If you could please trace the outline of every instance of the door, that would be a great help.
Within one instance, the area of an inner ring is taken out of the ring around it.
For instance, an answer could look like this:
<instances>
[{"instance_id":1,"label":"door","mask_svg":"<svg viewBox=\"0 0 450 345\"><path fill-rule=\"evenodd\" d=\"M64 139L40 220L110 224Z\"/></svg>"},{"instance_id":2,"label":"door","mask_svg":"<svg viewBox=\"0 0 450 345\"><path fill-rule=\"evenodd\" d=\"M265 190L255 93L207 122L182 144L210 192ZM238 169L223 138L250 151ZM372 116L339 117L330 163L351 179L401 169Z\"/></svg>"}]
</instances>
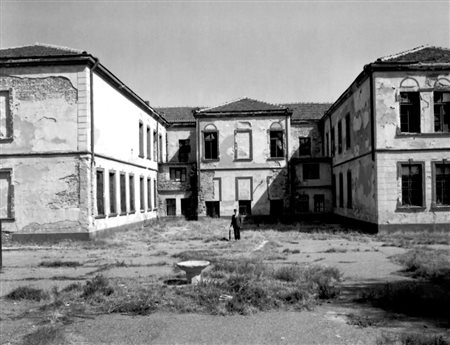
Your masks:
<instances>
[{"instance_id":1,"label":"door","mask_svg":"<svg viewBox=\"0 0 450 345\"><path fill-rule=\"evenodd\" d=\"M168 216L176 216L176 199L166 199L167 215Z\"/></svg>"}]
</instances>

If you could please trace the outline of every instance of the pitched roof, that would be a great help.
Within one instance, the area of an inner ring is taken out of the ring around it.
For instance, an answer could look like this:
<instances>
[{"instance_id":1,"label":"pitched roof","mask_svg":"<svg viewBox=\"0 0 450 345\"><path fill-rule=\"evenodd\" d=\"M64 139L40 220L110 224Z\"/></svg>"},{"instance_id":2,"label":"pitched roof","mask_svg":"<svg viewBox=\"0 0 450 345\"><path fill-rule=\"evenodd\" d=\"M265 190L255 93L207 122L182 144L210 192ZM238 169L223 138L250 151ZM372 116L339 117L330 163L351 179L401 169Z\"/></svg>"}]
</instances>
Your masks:
<instances>
[{"instance_id":1,"label":"pitched roof","mask_svg":"<svg viewBox=\"0 0 450 345\"><path fill-rule=\"evenodd\" d=\"M194 110L199 109L198 107L165 107L161 108L155 108L155 110L163 116L167 121L172 123L183 122L194 122L195 120L194 116L193 115Z\"/></svg>"},{"instance_id":2,"label":"pitched roof","mask_svg":"<svg viewBox=\"0 0 450 345\"><path fill-rule=\"evenodd\" d=\"M36 43L35 45L16 47L10 48L0 49L0 58L16 58L39 57L61 56L74 55L79 55L85 53L83 51L70 48L50 45Z\"/></svg>"},{"instance_id":3,"label":"pitched roof","mask_svg":"<svg viewBox=\"0 0 450 345\"><path fill-rule=\"evenodd\" d=\"M208 108L203 109L198 112L201 113L221 113L244 112L251 112L280 111L287 110L287 108L283 106L271 104L248 98L243 98L238 100L229 102L219 106Z\"/></svg>"},{"instance_id":4,"label":"pitched roof","mask_svg":"<svg viewBox=\"0 0 450 345\"><path fill-rule=\"evenodd\" d=\"M292 116L292 121L307 120L320 120L323 116L326 111L331 107L332 103L290 103L288 104L281 104L286 107L287 107L293 111Z\"/></svg>"},{"instance_id":5,"label":"pitched roof","mask_svg":"<svg viewBox=\"0 0 450 345\"><path fill-rule=\"evenodd\" d=\"M450 63L450 49L446 48L430 46L420 46L415 48L402 52L384 57L379 58L376 63L382 62L391 63Z\"/></svg>"}]
</instances>

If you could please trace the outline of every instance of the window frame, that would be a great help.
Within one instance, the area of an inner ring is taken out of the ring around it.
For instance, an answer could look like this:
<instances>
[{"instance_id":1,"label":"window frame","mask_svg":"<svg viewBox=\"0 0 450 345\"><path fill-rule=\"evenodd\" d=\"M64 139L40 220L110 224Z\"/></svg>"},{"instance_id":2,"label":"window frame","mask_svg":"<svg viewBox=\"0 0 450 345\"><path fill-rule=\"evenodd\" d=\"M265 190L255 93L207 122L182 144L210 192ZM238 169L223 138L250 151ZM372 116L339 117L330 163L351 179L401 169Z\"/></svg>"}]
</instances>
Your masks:
<instances>
[{"instance_id":1,"label":"window frame","mask_svg":"<svg viewBox=\"0 0 450 345\"><path fill-rule=\"evenodd\" d=\"M117 190L116 171L114 170L109 170L108 173L108 185L109 205L109 209L108 216L110 217L117 216L118 212L117 205Z\"/></svg>"},{"instance_id":2,"label":"window frame","mask_svg":"<svg viewBox=\"0 0 450 345\"><path fill-rule=\"evenodd\" d=\"M434 211L450 211L450 204L438 204L437 201L437 180L436 169L436 165L439 165L450 166L450 161L443 159L444 160L437 161L433 161L431 162L432 184L432 196L431 209Z\"/></svg>"},{"instance_id":3,"label":"window frame","mask_svg":"<svg viewBox=\"0 0 450 345\"><path fill-rule=\"evenodd\" d=\"M305 193L306 194L300 194L298 197L297 205L298 207L298 213L304 213L302 214L309 213L310 213L310 197L309 195ZM301 205L305 205L306 207L304 210L301 206ZM304 200L301 200L302 199Z\"/></svg>"},{"instance_id":4,"label":"window frame","mask_svg":"<svg viewBox=\"0 0 450 345\"><path fill-rule=\"evenodd\" d=\"M345 124L346 142L346 150L352 149L351 148L351 126L350 113L347 113L345 117Z\"/></svg>"},{"instance_id":5,"label":"window frame","mask_svg":"<svg viewBox=\"0 0 450 345\"><path fill-rule=\"evenodd\" d=\"M151 211L153 206L152 203L152 186L151 177L148 177L146 178L147 182L147 212Z\"/></svg>"},{"instance_id":6,"label":"window frame","mask_svg":"<svg viewBox=\"0 0 450 345\"><path fill-rule=\"evenodd\" d=\"M440 90L438 91L434 91L433 94L433 105L434 127L434 132L437 133L450 133L450 101L448 102L436 102L436 94L438 93L442 93L442 94L446 93L450 95L450 91L448 90ZM440 114L437 115L440 117L439 121L441 128L441 130L436 130L436 107L440 107ZM443 129L445 122L445 114L447 117L448 127L446 131L444 130ZM448 113L442 114L442 109L446 110L444 109L446 108L448 109Z\"/></svg>"},{"instance_id":7,"label":"window frame","mask_svg":"<svg viewBox=\"0 0 450 345\"><path fill-rule=\"evenodd\" d=\"M139 158L144 158L144 126L143 121L139 121L139 155L138 153Z\"/></svg>"},{"instance_id":8,"label":"window frame","mask_svg":"<svg viewBox=\"0 0 450 345\"><path fill-rule=\"evenodd\" d=\"M252 200L238 200L238 206L239 214L243 216L244 217L253 215L252 214ZM245 213L241 212L241 209L245 206L246 211Z\"/></svg>"},{"instance_id":9,"label":"window frame","mask_svg":"<svg viewBox=\"0 0 450 345\"><path fill-rule=\"evenodd\" d=\"M178 162L182 163L186 163L189 162L190 155L191 151L190 139L189 138L187 139L179 139L178 142ZM180 158L185 156L187 158L183 159L182 158ZM186 141L189 144L187 145L186 146ZM186 151L188 152L181 152L183 151L187 150ZM187 149L181 149L183 148L189 148ZM182 143L182 142L184 142L183 146Z\"/></svg>"},{"instance_id":10,"label":"window frame","mask_svg":"<svg viewBox=\"0 0 450 345\"><path fill-rule=\"evenodd\" d=\"M0 218L0 220L5 221L13 221L15 218L14 196L14 186L12 180L13 182L13 169L11 168L0 168L0 174L4 174L7 176L6 178L8 185L7 206L7 217L3 218Z\"/></svg>"},{"instance_id":11,"label":"window frame","mask_svg":"<svg viewBox=\"0 0 450 345\"><path fill-rule=\"evenodd\" d=\"M237 161L252 161L253 159L253 146L252 129L235 129L234 132L234 160ZM239 133L249 133L249 158L239 158L237 157L238 149L238 145L236 140L237 138L237 134Z\"/></svg>"},{"instance_id":12,"label":"window frame","mask_svg":"<svg viewBox=\"0 0 450 345\"><path fill-rule=\"evenodd\" d=\"M213 125L214 129L203 129L202 132L202 160L206 162L211 162L218 161L220 160L219 153L219 132L215 126ZM207 158L206 155L206 137L204 137L208 134L213 134L211 133L215 133L216 137L215 139L216 141L216 153L215 158ZM211 125L206 125L204 128L205 128Z\"/></svg>"},{"instance_id":13,"label":"window frame","mask_svg":"<svg viewBox=\"0 0 450 345\"><path fill-rule=\"evenodd\" d=\"M338 123L338 153L341 154L342 154L343 150L342 139L342 120L339 120Z\"/></svg>"},{"instance_id":14,"label":"window frame","mask_svg":"<svg viewBox=\"0 0 450 345\"><path fill-rule=\"evenodd\" d=\"M269 132L269 156L268 160L284 160L285 158L286 151L285 138L285 130L279 122L274 122L271 126L268 132ZM281 151L282 149L281 155L273 156L272 153L272 133L281 133L282 137L281 139L282 147ZM272 126L275 124L279 124L281 128L274 129Z\"/></svg>"},{"instance_id":15,"label":"window frame","mask_svg":"<svg viewBox=\"0 0 450 345\"><path fill-rule=\"evenodd\" d=\"M131 174L128 174L129 196L128 194L129 210L129 214L133 214L136 212L135 195L135 183L134 174L130 173Z\"/></svg>"},{"instance_id":16,"label":"window frame","mask_svg":"<svg viewBox=\"0 0 450 345\"><path fill-rule=\"evenodd\" d=\"M119 175L119 179L120 197L120 215L125 215L128 213L127 200L127 178L126 173L122 171ZM123 188L124 194L122 194L122 193L122 184L124 188L124 190ZM122 179L123 176L123 181Z\"/></svg>"},{"instance_id":17,"label":"window frame","mask_svg":"<svg viewBox=\"0 0 450 345\"><path fill-rule=\"evenodd\" d=\"M303 180L320 180L320 163L304 163L303 162L302 167ZM317 168L317 177L315 177L316 175L315 175L312 177L311 171L316 172L315 168ZM309 169L309 173L306 173L308 169L307 170L307 166L310 170Z\"/></svg>"},{"instance_id":18,"label":"window frame","mask_svg":"<svg viewBox=\"0 0 450 345\"><path fill-rule=\"evenodd\" d=\"M146 146L147 144L146 151L146 158L149 160L151 160L151 151L152 153L151 146L151 128L150 126L146 126Z\"/></svg>"},{"instance_id":19,"label":"window frame","mask_svg":"<svg viewBox=\"0 0 450 345\"><path fill-rule=\"evenodd\" d=\"M250 201L253 201L253 177L251 176L247 176L249 177L235 177L235 200L237 201L241 200L239 198L239 180L250 180ZM247 199L241 199L244 201Z\"/></svg>"},{"instance_id":20,"label":"window frame","mask_svg":"<svg viewBox=\"0 0 450 345\"><path fill-rule=\"evenodd\" d=\"M5 117L5 129L6 131L5 136L0 136L0 143L8 143L13 141L14 137L14 133L13 118L14 118L12 102L13 94L13 89L11 88L9 89L0 89L0 94L4 93L8 96L5 97L5 108L6 112Z\"/></svg>"},{"instance_id":21,"label":"window frame","mask_svg":"<svg viewBox=\"0 0 450 345\"><path fill-rule=\"evenodd\" d=\"M426 197L425 174L425 161L416 161L411 159L407 161L401 161L397 162L397 177L399 181L400 185L400 192L398 200L397 207L396 211L401 212L413 212L424 211L426 208ZM402 167L404 165L421 165L421 178L422 200L422 206L414 205L405 205L403 204Z\"/></svg>"},{"instance_id":22,"label":"window frame","mask_svg":"<svg viewBox=\"0 0 450 345\"><path fill-rule=\"evenodd\" d=\"M153 131L153 161L157 162L158 160L158 133L156 129L154 130Z\"/></svg>"},{"instance_id":23,"label":"window frame","mask_svg":"<svg viewBox=\"0 0 450 345\"><path fill-rule=\"evenodd\" d=\"M299 137L299 145L298 156L301 157L310 157L312 154L312 141L310 136L306 137ZM307 154L302 154L302 146L306 145L301 142L304 141L308 142L309 149Z\"/></svg>"},{"instance_id":24,"label":"window frame","mask_svg":"<svg viewBox=\"0 0 450 345\"><path fill-rule=\"evenodd\" d=\"M169 167L169 177L170 181L177 182L186 182L187 180L187 168L185 167ZM177 179L176 176L177 171L180 171L180 179ZM183 171L184 173L184 181L183 178ZM174 179L172 176L173 174L175 177Z\"/></svg>"},{"instance_id":25,"label":"window frame","mask_svg":"<svg viewBox=\"0 0 450 345\"><path fill-rule=\"evenodd\" d=\"M343 172L340 172L339 175L339 208L344 208L344 189L343 180L344 180L343 176Z\"/></svg>"},{"instance_id":26,"label":"window frame","mask_svg":"<svg viewBox=\"0 0 450 345\"><path fill-rule=\"evenodd\" d=\"M222 201L222 178L220 177L214 177L213 180L213 188L214 186L214 180L218 180L219 184L219 195L217 199L213 200L214 201L220 201L218 202Z\"/></svg>"},{"instance_id":27,"label":"window frame","mask_svg":"<svg viewBox=\"0 0 450 345\"><path fill-rule=\"evenodd\" d=\"M333 125L330 130L330 143L331 153L331 157L334 157L335 155L336 150L335 141L335 128Z\"/></svg>"},{"instance_id":28,"label":"window frame","mask_svg":"<svg viewBox=\"0 0 450 345\"><path fill-rule=\"evenodd\" d=\"M353 207L353 198L352 179L352 172L350 169L348 170L347 171L346 181L347 185L347 207L348 209L352 209Z\"/></svg>"},{"instance_id":29,"label":"window frame","mask_svg":"<svg viewBox=\"0 0 450 345\"><path fill-rule=\"evenodd\" d=\"M145 212L145 190L145 179L143 175L140 175L139 179L139 183L140 205L140 212Z\"/></svg>"},{"instance_id":30,"label":"window frame","mask_svg":"<svg viewBox=\"0 0 450 345\"><path fill-rule=\"evenodd\" d=\"M323 194L314 194L313 198L314 206L314 213L324 213L325 211L325 195Z\"/></svg>"},{"instance_id":31,"label":"window frame","mask_svg":"<svg viewBox=\"0 0 450 345\"><path fill-rule=\"evenodd\" d=\"M157 211L158 209L158 202L157 185L157 180L155 177L153 180L153 211Z\"/></svg>"},{"instance_id":32,"label":"window frame","mask_svg":"<svg viewBox=\"0 0 450 345\"><path fill-rule=\"evenodd\" d=\"M96 213L95 218L98 219L104 218L106 217L105 196L105 169L97 166L96 171L96 180L95 184L96 190L95 196L96 194L96 206L95 211ZM102 177L102 191L101 195L102 205L103 209L101 214L99 211L99 178L98 174L100 173Z\"/></svg>"},{"instance_id":33,"label":"window frame","mask_svg":"<svg viewBox=\"0 0 450 345\"><path fill-rule=\"evenodd\" d=\"M421 99L419 91L400 91L399 96L399 104L400 126L400 133L420 134L422 130L421 125ZM413 115L418 116L418 131L410 131L411 116L415 116ZM405 98L401 94L413 94L417 96L417 101L418 101L417 105L413 102L411 102L411 98L408 97L409 102L401 101ZM404 116L407 116L408 130L406 131L402 130L402 125L405 121L402 120ZM413 114L409 112L406 114L402 113L402 106L405 112L408 109L413 109L419 113ZM418 106L418 109L414 109L413 106Z\"/></svg>"}]
</instances>

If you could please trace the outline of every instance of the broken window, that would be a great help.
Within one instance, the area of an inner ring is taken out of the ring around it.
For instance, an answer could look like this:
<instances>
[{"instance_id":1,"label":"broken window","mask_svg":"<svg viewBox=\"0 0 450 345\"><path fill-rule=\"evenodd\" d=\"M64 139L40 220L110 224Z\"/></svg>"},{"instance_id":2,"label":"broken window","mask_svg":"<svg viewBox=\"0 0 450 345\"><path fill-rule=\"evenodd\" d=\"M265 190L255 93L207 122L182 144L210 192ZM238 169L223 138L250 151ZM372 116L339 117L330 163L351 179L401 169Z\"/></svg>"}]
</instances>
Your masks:
<instances>
[{"instance_id":1,"label":"broken window","mask_svg":"<svg viewBox=\"0 0 450 345\"><path fill-rule=\"evenodd\" d=\"M402 206L423 206L422 170L422 164L402 164L401 167L402 189Z\"/></svg>"},{"instance_id":2,"label":"broken window","mask_svg":"<svg viewBox=\"0 0 450 345\"><path fill-rule=\"evenodd\" d=\"M206 215L209 217L216 218L220 218L220 202L218 201L207 201L205 202L206 210Z\"/></svg>"},{"instance_id":3,"label":"broken window","mask_svg":"<svg viewBox=\"0 0 450 345\"><path fill-rule=\"evenodd\" d=\"M314 196L314 212L317 213L325 212L325 196L322 194L317 194L315 195Z\"/></svg>"},{"instance_id":4,"label":"broken window","mask_svg":"<svg viewBox=\"0 0 450 345\"><path fill-rule=\"evenodd\" d=\"M109 173L109 197L110 215L116 215L117 213L117 209L116 190L116 173L112 171L110 172Z\"/></svg>"},{"instance_id":5,"label":"broken window","mask_svg":"<svg viewBox=\"0 0 450 345\"><path fill-rule=\"evenodd\" d=\"M163 135L159 134L158 139L158 149L159 147L158 153L159 151L158 158L158 162L162 162L163 160L163 153L162 136Z\"/></svg>"},{"instance_id":6,"label":"broken window","mask_svg":"<svg viewBox=\"0 0 450 345\"><path fill-rule=\"evenodd\" d=\"M125 173L121 173L120 176L120 200L121 210L121 214L125 214L127 213L126 196L126 178Z\"/></svg>"},{"instance_id":7,"label":"broken window","mask_svg":"<svg viewBox=\"0 0 450 345\"><path fill-rule=\"evenodd\" d=\"M0 139L12 138L12 121L10 109L10 95L9 91L0 91Z\"/></svg>"},{"instance_id":8,"label":"broken window","mask_svg":"<svg viewBox=\"0 0 450 345\"><path fill-rule=\"evenodd\" d=\"M207 160L213 160L218 159L218 132L216 131L206 131L208 132L204 132L204 159Z\"/></svg>"},{"instance_id":9,"label":"broken window","mask_svg":"<svg viewBox=\"0 0 450 345\"><path fill-rule=\"evenodd\" d=\"M146 151L147 159L151 159L151 131L150 127L147 126L146 131Z\"/></svg>"},{"instance_id":10,"label":"broken window","mask_svg":"<svg viewBox=\"0 0 450 345\"><path fill-rule=\"evenodd\" d=\"M166 208L167 216L176 216L176 199L172 198L168 198L167 200L166 198Z\"/></svg>"},{"instance_id":11,"label":"broken window","mask_svg":"<svg viewBox=\"0 0 450 345\"><path fill-rule=\"evenodd\" d=\"M350 117L350 113L348 113L345 118L345 122L346 140L346 149L350 149L351 145L351 130Z\"/></svg>"},{"instance_id":12,"label":"broken window","mask_svg":"<svg viewBox=\"0 0 450 345\"><path fill-rule=\"evenodd\" d=\"M334 127L332 127L331 130L331 156L334 156L335 154L335 134Z\"/></svg>"},{"instance_id":13,"label":"broken window","mask_svg":"<svg viewBox=\"0 0 450 345\"><path fill-rule=\"evenodd\" d=\"M320 179L320 164L316 163L307 163L303 164L303 179L306 180L316 179Z\"/></svg>"},{"instance_id":14,"label":"broken window","mask_svg":"<svg viewBox=\"0 0 450 345\"><path fill-rule=\"evenodd\" d=\"M344 207L344 203L343 182L343 174L341 173L339 173L339 207Z\"/></svg>"},{"instance_id":15,"label":"broken window","mask_svg":"<svg viewBox=\"0 0 450 345\"><path fill-rule=\"evenodd\" d=\"M158 208L157 195L157 180L155 179L152 181L154 182L153 185L154 203L153 204L154 208L152 209L156 209Z\"/></svg>"},{"instance_id":16,"label":"broken window","mask_svg":"<svg viewBox=\"0 0 450 345\"><path fill-rule=\"evenodd\" d=\"M143 158L144 156L144 127L142 122L139 122L139 157Z\"/></svg>"},{"instance_id":17,"label":"broken window","mask_svg":"<svg viewBox=\"0 0 450 345\"><path fill-rule=\"evenodd\" d=\"M147 211L151 211L152 209L152 200L151 183L151 179L149 178L147 178Z\"/></svg>"},{"instance_id":18,"label":"broken window","mask_svg":"<svg viewBox=\"0 0 450 345\"><path fill-rule=\"evenodd\" d=\"M347 173L347 208L351 209L352 207L352 174L350 170L348 170Z\"/></svg>"},{"instance_id":19,"label":"broken window","mask_svg":"<svg viewBox=\"0 0 450 345\"><path fill-rule=\"evenodd\" d=\"M400 118L401 132L412 133L420 133L420 96L419 92L400 92Z\"/></svg>"},{"instance_id":20,"label":"broken window","mask_svg":"<svg viewBox=\"0 0 450 345\"><path fill-rule=\"evenodd\" d=\"M139 186L140 184L140 209L142 212L145 211L145 194L144 177L140 177Z\"/></svg>"},{"instance_id":21,"label":"broken window","mask_svg":"<svg viewBox=\"0 0 450 345\"><path fill-rule=\"evenodd\" d=\"M436 194L435 197L435 201L437 205L450 205L450 163L443 164L435 164L435 190Z\"/></svg>"},{"instance_id":22,"label":"broken window","mask_svg":"<svg viewBox=\"0 0 450 345\"><path fill-rule=\"evenodd\" d=\"M329 134L327 131L326 136L326 156L329 156L330 155L329 144Z\"/></svg>"},{"instance_id":23,"label":"broken window","mask_svg":"<svg viewBox=\"0 0 450 345\"><path fill-rule=\"evenodd\" d=\"M342 153L342 121L339 121L338 124L338 153Z\"/></svg>"},{"instance_id":24,"label":"broken window","mask_svg":"<svg viewBox=\"0 0 450 345\"><path fill-rule=\"evenodd\" d=\"M129 197L130 213L134 213L135 211L135 188L134 175L129 174Z\"/></svg>"},{"instance_id":25,"label":"broken window","mask_svg":"<svg viewBox=\"0 0 450 345\"><path fill-rule=\"evenodd\" d=\"M176 181L179 182L185 182L186 180L186 168L171 168L169 169L170 175L170 180Z\"/></svg>"},{"instance_id":26,"label":"broken window","mask_svg":"<svg viewBox=\"0 0 450 345\"><path fill-rule=\"evenodd\" d=\"M283 158L284 154L284 142L283 144L284 136L284 132L281 128L281 124L276 123L271 126L270 133L270 158Z\"/></svg>"},{"instance_id":27,"label":"broken window","mask_svg":"<svg viewBox=\"0 0 450 345\"><path fill-rule=\"evenodd\" d=\"M103 169L97 169L96 172L96 200L97 212L97 216L104 216L105 214L104 199L104 173Z\"/></svg>"},{"instance_id":28,"label":"broken window","mask_svg":"<svg viewBox=\"0 0 450 345\"><path fill-rule=\"evenodd\" d=\"M434 92L434 124L435 132L450 132L450 92Z\"/></svg>"},{"instance_id":29,"label":"broken window","mask_svg":"<svg viewBox=\"0 0 450 345\"><path fill-rule=\"evenodd\" d=\"M184 140L179 140L179 144L178 161L181 162L188 162L189 160L189 156L191 149L190 144L190 140L188 139L182 139Z\"/></svg>"},{"instance_id":30,"label":"broken window","mask_svg":"<svg viewBox=\"0 0 450 345\"><path fill-rule=\"evenodd\" d=\"M253 214L251 212L251 200L240 200L238 201L239 209L239 214L243 215L244 216Z\"/></svg>"},{"instance_id":31,"label":"broken window","mask_svg":"<svg viewBox=\"0 0 450 345\"><path fill-rule=\"evenodd\" d=\"M157 132L155 129L153 132L153 160L156 161L157 161L158 157L158 139Z\"/></svg>"},{"instance_id":32,"label":"broken window","mask_svg":"<svg viewBox=\"0 0 450 345\"><path fill-rule=\"evenodd\" d=\"M12 204L13 200L13 187L11 181L11 170L7 169L1 169L0 172L0 220L9 219L13 218L12 212L13 206Z\"/></svg>"},{"instance_id":33,"label":"broken window","mask_svg":"<svg viewBox=\"0 0 450 345\"><path fill-rule=\"evenodd\" d=\"M251 160L252 158L252 134L251 130L236 130L235 133L235 159L238 160Z\"/></svg>"},{"instance_id":34,"label":"broken window","mask_svg":"<svg viewBox=\"0 0 450 345\"><path fill-rule=\"evenodd\" d=\"M311 138L309 137L302 137L300 138L299 139L299 156L310 156L311 154Z\"/></svg>"}]
</instances>

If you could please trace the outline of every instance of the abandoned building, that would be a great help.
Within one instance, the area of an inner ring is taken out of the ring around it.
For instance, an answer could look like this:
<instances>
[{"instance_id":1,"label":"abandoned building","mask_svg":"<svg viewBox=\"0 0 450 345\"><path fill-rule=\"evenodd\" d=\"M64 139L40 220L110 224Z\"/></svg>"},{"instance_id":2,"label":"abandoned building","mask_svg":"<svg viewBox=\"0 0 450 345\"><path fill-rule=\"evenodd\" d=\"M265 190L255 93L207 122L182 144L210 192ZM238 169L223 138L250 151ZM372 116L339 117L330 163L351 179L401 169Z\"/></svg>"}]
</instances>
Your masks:
<instances>
[{"instance_id":1,"label":"abandoned building","mask_svg":"<svg viewBox=\"0 0 450 345\"><path fill-rule=\"evenodd\" d=\"M333 215L338 219L355 222L370 231L405 229L450 230L450 48L422 47L379 59L367 65L335 103L307 103L271 104L247 98L208 108L198 107L153 108L125 85L93 56L85 52L53 46L35 45L0 50L0 215L4 230L13 232L16 239L61 238L87 238L98 235L102 230L141 225L155 217L182 216L189 218L230 216L235 207L248 218L303 219Z\"/></svg>"}]
</instances>

